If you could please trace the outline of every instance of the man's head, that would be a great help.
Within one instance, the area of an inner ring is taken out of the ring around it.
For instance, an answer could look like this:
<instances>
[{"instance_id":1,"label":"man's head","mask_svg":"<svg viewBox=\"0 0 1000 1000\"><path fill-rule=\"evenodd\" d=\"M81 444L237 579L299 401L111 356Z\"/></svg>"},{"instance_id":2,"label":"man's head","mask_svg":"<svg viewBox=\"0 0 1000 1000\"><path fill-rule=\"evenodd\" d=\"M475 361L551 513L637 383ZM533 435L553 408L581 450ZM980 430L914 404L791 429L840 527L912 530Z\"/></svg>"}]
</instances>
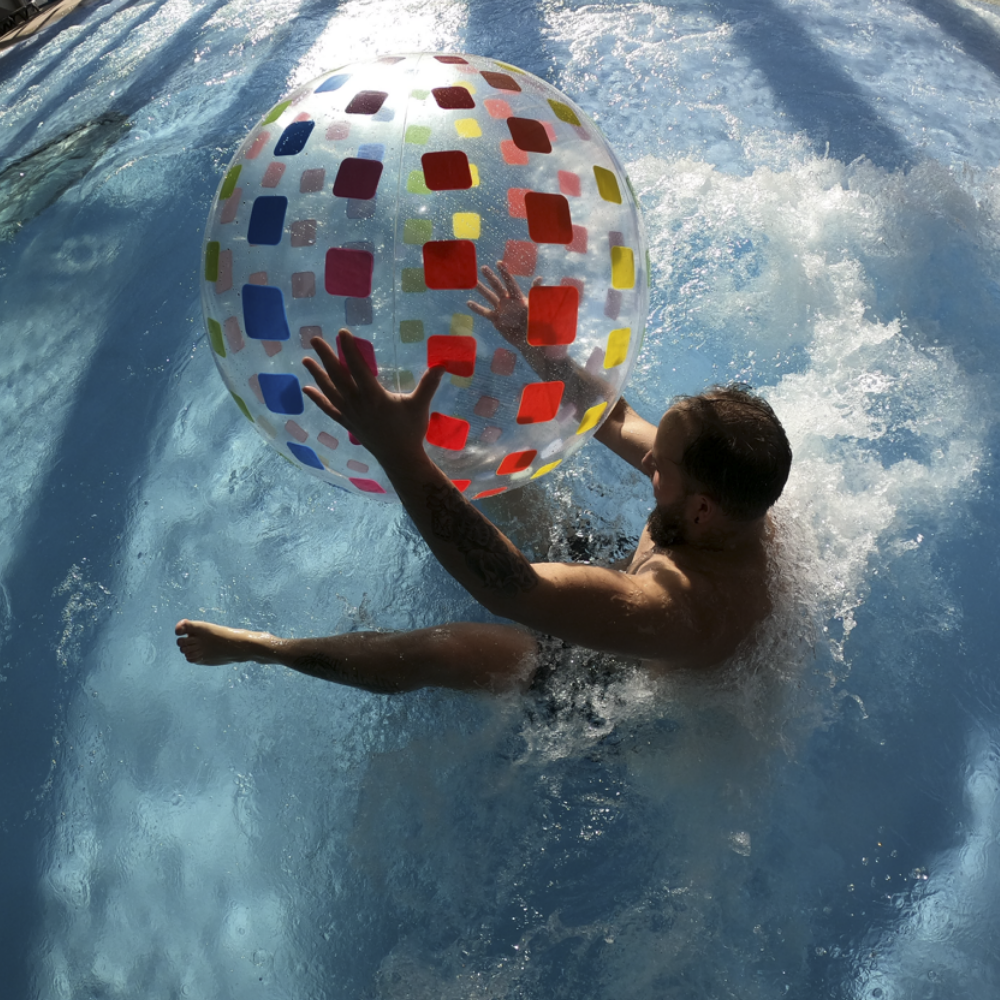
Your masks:
<instances>
[{"instance_id":1,"label":"man's head","mask_svg":"<svg viewBox=\"0 0 1000 1000\"><path fill-rule=\"evenodd\" d=\"M655 444L644 464L653 481L657 507L650 519L650 529L657 544L668 545L690 540L693 531L710 523L717 530L723 518L735 529L761 519L780 496L788 476L792 454L785 432L770 406L742 384L713 387L698 395L679 397L661 420Z\"/></svg>"}]
</instances>

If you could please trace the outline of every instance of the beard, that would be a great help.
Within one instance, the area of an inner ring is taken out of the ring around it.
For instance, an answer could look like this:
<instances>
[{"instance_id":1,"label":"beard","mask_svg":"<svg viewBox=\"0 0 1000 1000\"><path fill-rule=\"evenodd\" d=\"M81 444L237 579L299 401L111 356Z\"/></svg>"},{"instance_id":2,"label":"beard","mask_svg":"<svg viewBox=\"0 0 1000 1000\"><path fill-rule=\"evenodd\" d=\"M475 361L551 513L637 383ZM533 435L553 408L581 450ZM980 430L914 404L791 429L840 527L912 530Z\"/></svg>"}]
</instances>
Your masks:
<instances>
[{"instance_id":1,"label":"beard","mask_svg":"<svg viewBox=\"0 0 1000 1000\"><path fill-rule=\"evenodd\" d=\"M649 516L647 522L647 526L651 540L657 547L666 548L684 544L689 540L684 515L686 504L686 499L682 499L668 505L655 507Z\"/></svg>"}]
</instances>

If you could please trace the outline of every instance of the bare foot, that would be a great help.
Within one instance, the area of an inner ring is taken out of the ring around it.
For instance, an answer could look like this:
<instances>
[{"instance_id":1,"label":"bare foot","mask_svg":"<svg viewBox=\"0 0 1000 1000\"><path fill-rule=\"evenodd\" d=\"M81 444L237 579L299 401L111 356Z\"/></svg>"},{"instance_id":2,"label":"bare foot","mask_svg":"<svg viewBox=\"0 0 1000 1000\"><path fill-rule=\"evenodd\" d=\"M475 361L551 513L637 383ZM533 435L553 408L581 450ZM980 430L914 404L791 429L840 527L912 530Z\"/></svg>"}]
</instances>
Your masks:
<instances>
[{"instance_id":1,"label":"bare foot","mask_svg":"<svg viewBox=\"0 0 1000 1000\"><path fill-rule=\"evenodd\" d=\"M175 632L179 637L176 644L188 662L211 666L247 661L270 662L269 649L276 638L269 633L230 628L211 623L183 619L175 627Z\"/></svg>"}]
</instances>

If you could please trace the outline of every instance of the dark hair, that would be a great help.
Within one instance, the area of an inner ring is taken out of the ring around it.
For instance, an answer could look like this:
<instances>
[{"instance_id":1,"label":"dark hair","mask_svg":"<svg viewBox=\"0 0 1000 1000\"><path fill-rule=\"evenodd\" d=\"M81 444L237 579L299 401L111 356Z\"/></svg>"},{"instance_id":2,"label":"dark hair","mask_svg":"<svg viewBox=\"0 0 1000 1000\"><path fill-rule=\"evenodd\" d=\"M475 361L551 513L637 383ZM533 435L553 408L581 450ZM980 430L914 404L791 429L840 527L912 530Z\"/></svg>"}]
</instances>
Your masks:
<instances>
[{"instance_id":1,"label":"dark hair","mask_svg":"<svg viewBox=\"0 0 1000 1000\"><path fill-rule=\"evenodd\" d=\"M792 452L783 427L769 404L753 393L749 384L734 383L727 386L713 386L699 395L678 397L674 404L694 419L696 428L685 449L681 463L683 470L719 503L724 513L737 520L753 520L763 516L780 496L789 474Z\"/></svg>"}]
</instances>

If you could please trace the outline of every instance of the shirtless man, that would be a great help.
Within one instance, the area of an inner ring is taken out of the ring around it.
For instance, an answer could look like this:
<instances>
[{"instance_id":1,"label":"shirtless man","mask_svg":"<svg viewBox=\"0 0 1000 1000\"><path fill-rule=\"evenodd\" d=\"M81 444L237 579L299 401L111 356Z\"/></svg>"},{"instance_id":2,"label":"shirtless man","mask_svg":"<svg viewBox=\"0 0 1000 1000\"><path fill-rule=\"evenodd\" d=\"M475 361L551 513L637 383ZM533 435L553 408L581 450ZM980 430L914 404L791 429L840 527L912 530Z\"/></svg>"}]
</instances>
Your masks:
<instances>
[{"instance_id":1,"label":"shirtless man","mask_svg":"<svg viewBox=\"0 0 1000 1000\"><path fill-rule=\"evenodd\" d=\"M531 563L505 535L463 497L426 454L423 445L432 399L445 370L429 369L410 395L386 391L370 372L348 330L340 333L345 362L319 337L311 342L320 360L303 359L317 386L304 389L311 400L364 444L382 466L407 511L439 562L492 614L518 624L454 623L402 633L361 632L318 638L292 639L184 619L176 625L177 644L189 662L211 665L245 661L279 664L316 677L385 694L432 686L500 692L527 688L541 657L538 634L640 662L654 675L676 669L710 669L729 659L770 612L767 579L768 510L782 493L792 456L784 431L768 404L739 387L718 388L676 401L655 427L620 400L595 438L651 479L655 506L625 571L580 564ZM485 267L478 290L488 305L470 301L470 308L491 321L541 375L565 380L568 394L588 376L565 359L552 359L526 342L526 300L509 272L499 264L500 275Z\"/></svg>"}]
</instances>

